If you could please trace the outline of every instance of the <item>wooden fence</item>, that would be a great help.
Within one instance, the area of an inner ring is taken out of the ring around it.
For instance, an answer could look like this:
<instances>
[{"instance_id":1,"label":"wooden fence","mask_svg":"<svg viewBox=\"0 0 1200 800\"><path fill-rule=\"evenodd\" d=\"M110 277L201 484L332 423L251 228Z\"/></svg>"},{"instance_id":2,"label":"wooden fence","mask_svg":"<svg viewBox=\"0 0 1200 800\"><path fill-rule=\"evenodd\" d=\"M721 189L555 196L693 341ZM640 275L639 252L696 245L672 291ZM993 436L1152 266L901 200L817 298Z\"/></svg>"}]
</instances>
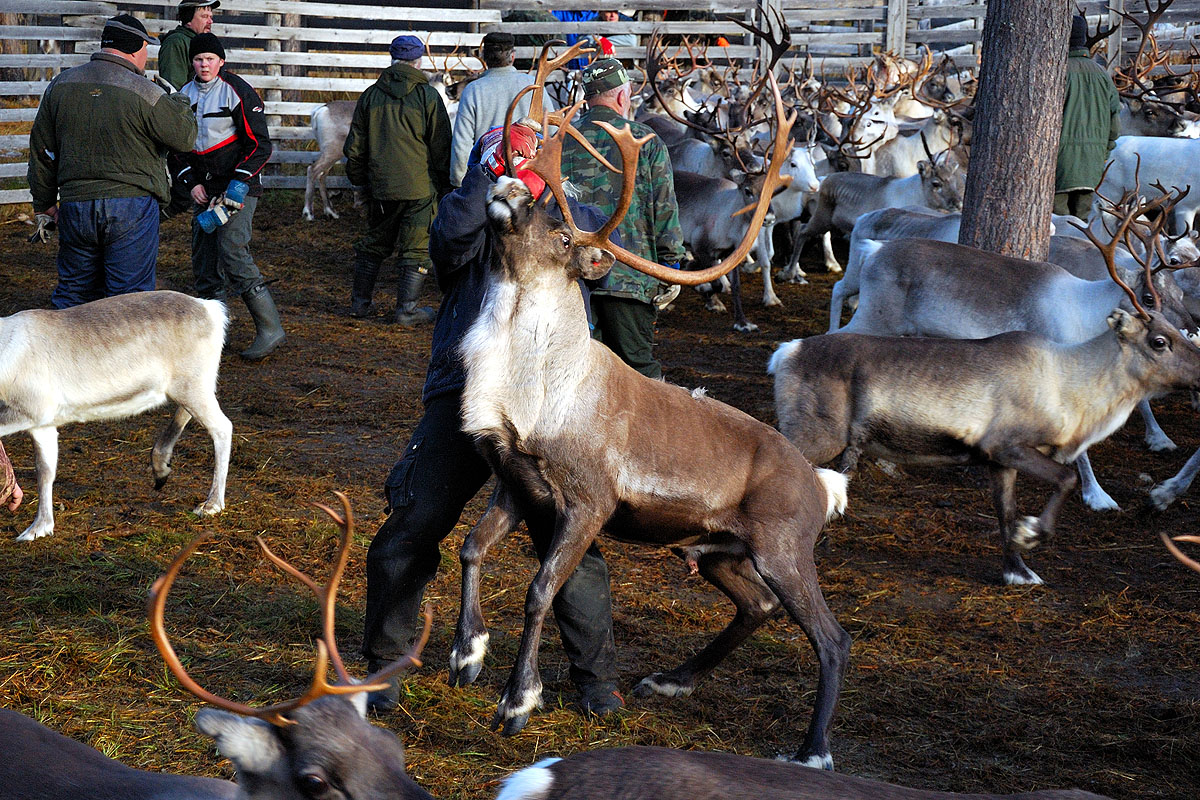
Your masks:
<instances>
[{"instance_id":1,"label":"wooden fence","mask_svg":"<svg viewBox=\"0 0 1200 800\"><path fill-rule=\"evenodd\" d=\"M752 64L763 49L728 17L761 24L768 9L782 13L792 31L791 60L812 56L815 68L833 76L884 51L915 55L920 46L947 53L961 66L975 66L985 6L983 0L585 0L409 0L437 7L383 5L384 0L357 0L353 3L301 2L297 0L231 0L218 9L213 31L225 41L229 65L263 94L276 151L264 183L273 188L304 187L303 167L315 159L307 117L315 107L331 99L354 99L388 65L387 44L398 33L410 31L428 44L424 68L461 73L482 68L475 54L485 32L496 28L527 36L634 34L640 45L617 47L616 56L638 63L644 56L644 42L655 28L670 36L726 38L728 47L709 46L704 53L718 63ZM155 0L5 0L0 8L0 186L0 204L29 202L24 183L29 128L49 78L61 69L86 62L95 50L104 19L126 11L143 18L149 31L159 36L175 27L176 4ZM564 22L545 18L547 9L585 11L617 7L638 12L633 22ZM1180 24L1182 46L1197 36L1182 25L1200 19L1200 0L1176 0L1163 21ZM1094 20L1110 18L1109 6L1136 0L1088 0L1082 4ZM1136 46L1136 30L1127 25L1120 38L1114 37L1113 55ZM521 45L518 58L532 58L538 48ZM157 46L151 46L149 69L156 69ZM333 177L331 186L346 186L345 178Z\"/></svg>"}]
</instances>

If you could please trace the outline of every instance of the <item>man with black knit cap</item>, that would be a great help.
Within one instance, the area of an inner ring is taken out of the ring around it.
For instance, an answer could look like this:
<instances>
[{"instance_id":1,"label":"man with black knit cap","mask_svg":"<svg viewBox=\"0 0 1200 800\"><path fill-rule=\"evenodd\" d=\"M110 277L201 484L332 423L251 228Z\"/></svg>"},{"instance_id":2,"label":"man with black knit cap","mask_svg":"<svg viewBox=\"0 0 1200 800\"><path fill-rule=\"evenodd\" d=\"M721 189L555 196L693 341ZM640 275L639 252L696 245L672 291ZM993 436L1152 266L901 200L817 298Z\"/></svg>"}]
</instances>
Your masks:
<instances>
[{"instance_id":1,"label":"man with black knit cap","mask_svg":"<svg viewBox=\"0 0 1200 800\"><path fill-rule=\"evenodd\" d=\"M161 37L158 58L158 75L167 81L177 90L192 79L191 58L189 54L189 46L196 35L211 32L214 11L221 6L219 0L182 0L179 5L177 15L180 25Z\"/></svg>"},{"instance_id":2,"label":"man with black knit cap","mask_svg":"<svg viewBox=\"0 0 1200 800\"><path fill-rule=\"evenodd\" d=\"M1061 134L1056 166L1054 212L1058 214L1070 214L1083 219L1088 217L1092 203L1094 188L1098 185L1110 152L1119 134L1120 97L1107 71L1091 58L1086 42L1088 29L1086 19L1076 14L1072 21L1067 62L1067 80Z\"/></svg>"},{"instance_id":3,"label":"man with black knit cap","mask_svg":"<svg viewBox=\"0 0 1200 800\"><path fill-rule=\"evenodd\" d=\"M450 121L443 102L419 67L425 50L421 40L408 34L395 37L389 49L393 64L359 97L343 150L347 158L346 173L352 183L366 191L369 227L366 235L354 244L355 258L350 314L358 318L370 314L373 289L383 261L397 251L400 276L394 322L408 327L433 321L433 308L416 306L424 278L430 272L429 231L437 198L451 190L449 174L451 145Z\"/></svg>"},{"instance_id":4,"label":"man with black knit cap","mask_svg":"<svg viewBox=\"0 0 1200 800\"><path fill-rule=\"evenodd\" d=\"M195 77L180 90L191 105L199 127L194 150L172 156L172 170L176 181L190 193L195 213L192 224L192 263L197 295L204 298L224 298L227 291L241 297L254 320L256 335L251 346L239 354L247 360L258 361L273 352L286 338L272 296L249 251L253 216L262 187L259 175L272 151L263 104L257 92L244 80L225 68L225 51L217 36L204 32L193 37L189 49Z\"/></svg>"},{"instance_id":5,"label":"man with black knit cap","mask_svg":"<svg viewBox=\"0 0 1200 800\"><path fill-rule=\"evenodd\" d=\"M169 200L164 157L168 150L191 150L197 133L196 121L182 96L168 93L144 76L149 43L154 42L139 19L123 14L105 22L100 48L87 63L64 71L50 83L42 98L31 133L28 179L39 227L34 235L45 242L56 223L60 232L58 259L59 281L51 299L56 308L65 308L107 296L154 289L159 235L159 203Z\"/></svg>"}]
</instances>

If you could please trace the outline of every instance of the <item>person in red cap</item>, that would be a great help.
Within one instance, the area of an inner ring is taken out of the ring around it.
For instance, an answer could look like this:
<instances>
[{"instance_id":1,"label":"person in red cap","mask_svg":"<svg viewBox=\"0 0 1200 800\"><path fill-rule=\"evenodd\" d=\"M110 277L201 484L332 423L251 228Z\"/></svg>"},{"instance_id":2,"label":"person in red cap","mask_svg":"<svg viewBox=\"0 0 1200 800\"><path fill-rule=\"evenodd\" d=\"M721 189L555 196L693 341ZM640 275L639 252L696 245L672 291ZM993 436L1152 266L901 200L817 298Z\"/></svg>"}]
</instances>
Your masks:
<instances>
[{"instance_id":1,"label":"person in red cap","mask_svg":"<svg viewBox=\"0 0 1200 800\"><path fill-rule=\"evenodd\" d=\"M441 560L438 544L455 528L465 507L492 475L489 465L476 449L473 439L462 432L460 413L465 374L458 352L460 342L478 316L484 301L487 275L495 259L493 239L486 213L487 192L505 170L501 128L487 132L474 146L461 186L441 200L430 234L431 253L443 299L434 325L432 352L422 395L424 414L385 483L384 492L390 514L371 542L367 557L367 598L362 651L372 670L406 653L414 636L424 587L435 575ZM570 675L580 692L580 705L585 713L602 716L624 706L617 689L608 569L595 543L554 600L554 611L570 664ZM514 124L510 131L517 178L523 180L536 198L546 190L543 181L520 164L537 152L538 134L525 124ZM400 686L394 681L387 690L370 694L367 703L376 710L395 709ZM571 203L574 220L584 228L595 230L604 222L594 208ZM549 541L534 541L539 557L547 551Z\"/></svg>"}]
</instances>

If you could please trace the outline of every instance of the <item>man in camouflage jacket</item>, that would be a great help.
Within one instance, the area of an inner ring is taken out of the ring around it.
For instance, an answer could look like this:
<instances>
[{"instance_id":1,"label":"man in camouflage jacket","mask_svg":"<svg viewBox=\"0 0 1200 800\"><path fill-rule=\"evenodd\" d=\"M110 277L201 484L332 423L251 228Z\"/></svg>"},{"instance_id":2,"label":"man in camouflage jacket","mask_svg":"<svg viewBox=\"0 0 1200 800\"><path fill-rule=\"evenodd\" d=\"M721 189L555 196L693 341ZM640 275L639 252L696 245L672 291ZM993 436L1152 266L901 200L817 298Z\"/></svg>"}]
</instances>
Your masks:
<instances>
[{"instance_id":1,"label":"man in camouflage jacket","mask_svg":"<svg viewBox=\"0 0 1200 800\"><path fill-rule=\"evenodd\" d=\"M674 189L672 168L666 146L649 127L624 119L630 108L630 84L625 70L616 59L599 59L585 70L582 81L589 109L575 123L584 137L615 166L622 164L617 146L595 121L604 121L618 128L629 126L637 137L653 136L641 149L636 174L635 192L628 212L617 229L628 250L665 266L677 267L685 253ZM657 310L653 301L662 288L660 282L617 261L605 286L591 292L596 337L634 368L648 377L662 378L662 369L651 353ZM607 170L571 138L563 147L562 173L577 189L579 202L595 206L607 216L615 210L620 190L620 176Z\"/></svg>"},{"instance_id":2,"label":"man in camouflage jacket","mask_svg":"<svg viewBox=\"0 0 1200 800\"><path fill-rule=\"evenodd\" d=\"M443 102L419 67L425 48L418 38L404 34L394 39L389 50L394 62L358 99L343 151L347 159L346 172L353 185L366 188L369 230L354 246L356 256L351 301L351 316L362 317L370 313L372 293L382 261L398 250L399 286L395 322L409 326L433 321L433 310L416 306L424 276L430 271L429 232L437 198L450 191L451 124Z\"/></svg>"}]
</instances>

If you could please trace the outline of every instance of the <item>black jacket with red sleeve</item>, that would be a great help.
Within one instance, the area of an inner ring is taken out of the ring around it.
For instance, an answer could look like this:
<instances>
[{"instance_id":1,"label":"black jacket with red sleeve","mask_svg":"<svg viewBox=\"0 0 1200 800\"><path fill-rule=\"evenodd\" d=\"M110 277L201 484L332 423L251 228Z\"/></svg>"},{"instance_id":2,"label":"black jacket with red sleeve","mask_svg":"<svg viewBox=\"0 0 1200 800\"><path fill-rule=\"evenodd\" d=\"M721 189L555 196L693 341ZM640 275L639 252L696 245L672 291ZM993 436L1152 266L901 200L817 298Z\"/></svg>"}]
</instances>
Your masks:
<instances>
[{"instance_id":1,"label":"black jacket with red sleeve","mask_svg":"<svg viewBox=\"0 0 1200 800\"><path fill-rule=\"evenodd\" d=\"M209 196L216 196L225 191L230 180L239 180L250 185L250 196L259 196L263 193L259 175L272 151L263 104L258 94L244 79L222 67L217 77L205 84L193 79L180 90L187 98L196 116L198 131L193 152L174 154L171 162L173 175L189 190L197 184L203 184Z\"/></svg>"}]
</instances>

